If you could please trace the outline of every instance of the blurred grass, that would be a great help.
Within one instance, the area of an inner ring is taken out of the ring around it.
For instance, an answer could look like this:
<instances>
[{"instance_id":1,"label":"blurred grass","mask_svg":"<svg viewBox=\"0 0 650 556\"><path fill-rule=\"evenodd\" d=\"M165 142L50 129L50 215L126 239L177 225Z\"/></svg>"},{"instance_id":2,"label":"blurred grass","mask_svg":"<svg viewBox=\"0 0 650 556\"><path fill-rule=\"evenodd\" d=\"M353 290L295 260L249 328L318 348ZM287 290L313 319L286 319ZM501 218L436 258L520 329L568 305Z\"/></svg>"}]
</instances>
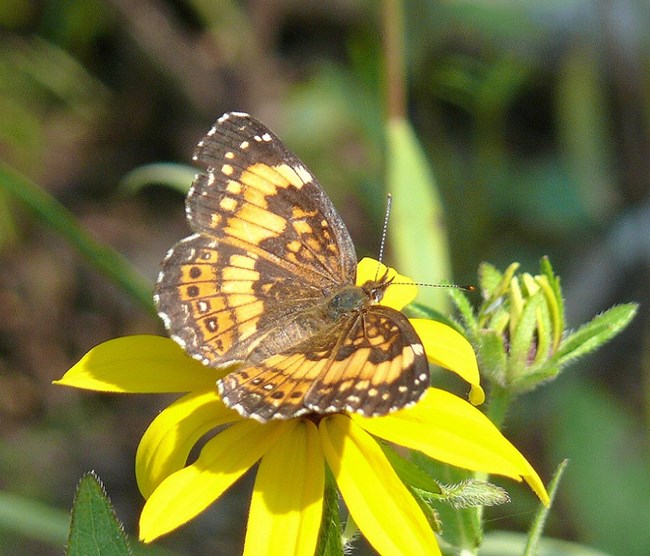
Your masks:
<instances>
[{"instance_id":1,"label":"blurred grass","mask_svg":"<svg viewBox=\"0 0 650 556\"><path fill-rule=\"evenodd\" d=\"M64 237L78 253L100 272L123 289L134 300L153 313L152 284L138 274L129 262L113 249L94 240L78 223L74 216L36 184L6 165L0 163L0 186L36 213L37 217Z\"/></svg>"},{"instance_id":2,"label":"blurred grass","mask_svg":"<svg viewBox=\"0 0 650 556\"><path fill-rule=\"evenodd\" d=\"M58 230L109 279L121 284L137 304L151 308L150 283L134 275L122 258L93 240L93 226L108 230L116 216L128 250L138 245L139 263L152 276L170 244L186 234L181 195L141 186L117 215L106 213L123 191L118 184L136 167L156 173L129 175L137 184L165 180L166 168L147 164L188 162L195 142L224 110L249 110L277 131L317 175L343 215L361 254L377 254L387 181L385 164L392 145L385 131L383 63L378 3L347 3L336 9L285 3L189 2L140 3L141 18L127 1L49 0L39 3L11 0L0 5L0 153L3 182L11 184L12 194L0 193L0 300L9 315L0 325L0 417L13 458L0 460L3 486L25 476L43 478L30 483L31 495L66 506L71 492L51 486L74 483L90 464L79 455L72 466L45 461L31 446L61 408L76 401L51 395L48 383L88 347L88 333L119 335L136 332L143 324L129 316L114 318L111 301L89 291L88 273L75 268L59 287L46 270L59 262L60 251L49 255L48 230ZM588 2L422 2L405 3L407 117L434 174L447 224L454 281L475 284L477 263L486 259L502 268L515 259L530 271L546 253L562 277L570 281L578 260L591 256L586 246L599 244L627 212L648 202L650 178L650 7L639 1L603 6ZM508 432L547 477L563 457L571 458L547 531L553 536L584 542L612 553L643 554L650 509L640 493L647 491L649 437L638 416L650 413L639 385L641 360L647 361L648 343L638 339L648 327L646 314L639 323L600 356L586 360L580 373L587 378L566 388L552 384L514 409ZM647 255L640 248L619 265L604 265L616 285L607 296L583 277L578 285L593 315L617 301L649 301ZM232 553L226 525L236 524L239 509L218 514L220 520L188 527L184 536L168 541L193 553ZM421 264L413 278L427 282L452 278L451 270L429 271L445 257L422 249L416 225L391 255ZM410 206L431 211L432 190L409 193L413 181L390 177ZM521 527L528 519L525 494L518 496L497 525ZM103 441L105 463L119 466L123 435L119 429ZM120 508L139 508L138 492L111 493ZM72 454L81 440L63 428L59 442ZM390 231L403 236L403 221L411 224L407 207ZM36 211L26 213L14 199L21 198ZM87 218L82 232L71 212ZM167 177L183 189L185 177ZM421 223L423 239L433 231Z\"/></svg>"}]
</instances>

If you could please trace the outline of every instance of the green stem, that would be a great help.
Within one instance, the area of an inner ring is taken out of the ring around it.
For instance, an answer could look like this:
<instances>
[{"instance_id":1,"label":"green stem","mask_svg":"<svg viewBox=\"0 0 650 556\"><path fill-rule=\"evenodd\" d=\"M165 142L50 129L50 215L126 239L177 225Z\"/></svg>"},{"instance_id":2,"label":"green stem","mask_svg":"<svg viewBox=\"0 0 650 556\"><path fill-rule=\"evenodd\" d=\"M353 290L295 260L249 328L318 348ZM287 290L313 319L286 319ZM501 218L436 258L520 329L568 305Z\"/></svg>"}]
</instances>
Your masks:
<instances>
[{"instance_id":1,"label":"green stem","mask_svg":"<svg viewBox=\"0 0 650 556\"><path fill-rule=\"evenodd\" d=\"M386 93L386 114L389 121L393 119L403 119L406 114L406 98L405 81L406 83L404 24L403 4L401 0L385 0L383 6L383 35L385 67Z\"/></svg>"},{"instance_id":2,"label":"green stem","mask_svg":"<svg viewBox=\"0 0 650 556\"><path fill-rule=\"evenodd\" d=\"M342 540L342 535L339 511L339 505L338 492L336 482L329 469L326 467L326 474L325 489L323 505L323 514L321 522L321 527L318 544L316 552L316 556L343 556L344 552Z\"/></svg>"},{"instance_id":3,"label":"green stem","mask_svg":"<svg viewBox=\"0 0 650 556\"><path fill-rule=\"evenodd\" d=\"M512 398L510 391L498 385L492 384L490 392L489 403L487 407L486 414L491 421L501 430ZM482 538L482 531L484 508L482 505L468 510L475 514L472 522L474 527L479 531ZM489 477L488 474L481 472L475 472L474 479L482 481L487 481ZM471 554L467 551L466 554Z\"/></svg>"},{"instance_id":4,"label":"green stem","mask_svg":"<svg viewBox=\"0 0 650 556\"><path fill-rule=\"evenodd\" d=\"M489 401L486 412L487 417L493 422L498 429L502 429L509 407L513 397L511 392L508 389L493 383L491 386Z\"/></svg>"}]
</instances>

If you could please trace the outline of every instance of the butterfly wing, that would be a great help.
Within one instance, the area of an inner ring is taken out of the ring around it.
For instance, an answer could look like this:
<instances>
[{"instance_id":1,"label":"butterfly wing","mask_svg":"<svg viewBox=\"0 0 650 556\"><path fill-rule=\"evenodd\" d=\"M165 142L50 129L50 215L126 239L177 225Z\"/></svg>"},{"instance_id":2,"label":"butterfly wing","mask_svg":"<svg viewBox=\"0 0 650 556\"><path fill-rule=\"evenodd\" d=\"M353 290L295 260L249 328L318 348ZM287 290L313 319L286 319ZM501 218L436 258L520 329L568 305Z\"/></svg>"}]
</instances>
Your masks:
<instances>
[{"instance_id":1,"label":"butterfly wing","mask_svg":"<svg viewBox=\"0 0 650 556\"><path fill-rule=\"evenodd\" d=\"M159 313L171 335L189 354L211 366L222 366L245 360L253 349L265 342L280 351L300 342L314 332L311 328L292 326L300 312L308 310L341 285L353 283L356 269L356 255L346 228L319 184L298 158L286 149L280 140L262 124L246 114L228 113L221 117L207 135L199 142L194 159L206 167L206 172L197 176L187 197L186 210L190 226L196 233L175 245L166 256L156 287L155 300ZM296 332L292 337L283 332L289 327Z\"/></svg>"},{"instance_id":2,"label":"butterfly wing","mask_svg":"<svg viewBox=\"0 0 650 556\"><path fill-rule=\"evenodd\" d=\"M375 305L349 315L330 328L282 353L270 357L254 365L244 367L229 374L217 383L223 401L242 415L264 421L271 419L286 419L309 413L323 414L345 411L371 416L382 415L417 402L429 385L429 368L421 341L406 317L391 308Z\"/></svg>"}]
</instances>

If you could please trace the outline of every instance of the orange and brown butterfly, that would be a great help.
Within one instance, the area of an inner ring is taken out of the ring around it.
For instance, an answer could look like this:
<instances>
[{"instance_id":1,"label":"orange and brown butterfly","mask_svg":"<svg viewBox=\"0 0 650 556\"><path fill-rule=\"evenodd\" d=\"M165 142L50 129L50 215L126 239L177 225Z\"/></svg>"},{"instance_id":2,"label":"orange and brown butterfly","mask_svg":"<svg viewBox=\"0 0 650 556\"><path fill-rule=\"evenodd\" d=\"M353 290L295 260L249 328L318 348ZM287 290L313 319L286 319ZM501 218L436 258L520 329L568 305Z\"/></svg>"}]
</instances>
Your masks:
<instances>
[{"instance_id":1,"label":"orange and brown butterfly","mask_svg":"<svg viewBox=\"0 0 650 556\"><path fill-rule=\"evenodd\" d=\"M206 168L193 183L186 200L187 219L194 234L177 243L165 257L154 296L158 311L173 339L191 356L214 368L235 368L216 384L223 402L244 416L263 421L340 412L354 412L369 416L383 415L416 402L429 385L429 369L423 345L407 318L401 312L378 304L391 280L385 275L356 287L357 258L349 233L327 195L309 170L269 129L246 113L231 112L222 116L198 145L193 159Z\"/></svg>"}]
</instances>

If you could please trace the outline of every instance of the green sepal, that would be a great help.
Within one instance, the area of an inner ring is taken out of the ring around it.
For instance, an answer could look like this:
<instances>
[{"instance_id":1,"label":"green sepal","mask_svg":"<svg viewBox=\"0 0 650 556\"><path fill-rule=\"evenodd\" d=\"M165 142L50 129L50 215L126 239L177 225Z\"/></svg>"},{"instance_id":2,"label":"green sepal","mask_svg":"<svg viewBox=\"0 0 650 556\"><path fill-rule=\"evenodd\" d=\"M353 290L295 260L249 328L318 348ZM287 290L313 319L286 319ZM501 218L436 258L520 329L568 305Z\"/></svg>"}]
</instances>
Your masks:
<instances>
[{"instance_id":1,"label":"green sepal","mask_svg":"<svg viewBox=\"0 0 650 556\"><path fill-rule=\"evenodd\" d=\"M440 500L440 495L432 494L427 496L425 492L419 492L419 496L428 501L436 510L442 525L445 541L457 551L461 548L474 549L481 545L482 529L477 508L454 509L451 505ZM416 451L412 453L411 460L426 472L430 477L434 477L438 485L442 482L449 484L460 483L471 478L472 474L466 470L447 465L432 459Z\"/></svg>"},{"instance_id":2,"label":"green sepal","mask_svg":"<svg viewBox=\"0 0 650 556\"><path fill-rule=\"evenodd\" d=\"M479 326L473 308L467 295L462 290L451 288L448 293L460 316L465 328L464 333L469 335L470 342L474 343L474 339L478 333Z\"/></svg>"},{"instance_id":3,"label":"green sepal","mask_svg":"<svg viewBox=\"0 0 650 556\"><path fill-rule=\"evenodd\" d=\"M481 290L484 298L484 302L481 307L480 323L483 322L483 317L489 315L493 310L495 304L500 304L502 296L506 295L510 287L513 276L519 267L519 263L511 263L502 274L496 268L488 263L484 262L480 264L478 272Z\"/></svg>"},{"instance_id":4,"label":"green sepal","mask_svg":"<svg viewBox=\"0 0 650 556\"><path fill-rule=\"evenodd\" d=\"M514 328L511 332L507 376L508 383L515 382L518 377L524 376L527 367L531 362L531 347L535 341L537 322L537 315L538 309L543 300L543 295L539 292L524 301L523 309Z\"/></svg>"},{"instance_id":5,"label":"green sepal","mask_svg":"<svg viewBox=\"0 0 650 556\"><path fill-rule=\"evenodd\" d=\"M132 551L122 526L116 516L107 494L100 480L93 471L83 476L78 485L72 510L70 530L66 552L66 556L132 556Z\"/></svg>"},{"instance_id":6,"label":"green sepal","mask_svg":"<svg viewBox=\"0 0 650 556\"><path fill-rule=\"evenodd\" d=\"M479 284L481 291L491 296L502 282L503 277L503 273L490 263L483 262L479 264L478 272Z\"/></svg>"},{"instance_id":7,"label":"green sepal","mask_svg":"<svg viewBox=\"0 0 650 556\"><path fill-rule=\"evenodd\" d=\"M483 330L480 335L478 353L478 358L481 366L481 370L493 380L502 385L505 386L506 373L508 362L502 335L492 330Z\"/></svg>"},{"instance_id":8,"label":"green sepal","mask_svg":"<svg viewBox=\"0 0 650 556\"><path fill-rule=\"evenodd\" d=\"M549 309L553 333L553 351L556 351L559 346L565 326L565 311L560 282L560 277L555 275L548 257L543 257L540 263L540 268L543 275L535 277L537 282L544 292Z\"/></svg>"}]
</instances>

